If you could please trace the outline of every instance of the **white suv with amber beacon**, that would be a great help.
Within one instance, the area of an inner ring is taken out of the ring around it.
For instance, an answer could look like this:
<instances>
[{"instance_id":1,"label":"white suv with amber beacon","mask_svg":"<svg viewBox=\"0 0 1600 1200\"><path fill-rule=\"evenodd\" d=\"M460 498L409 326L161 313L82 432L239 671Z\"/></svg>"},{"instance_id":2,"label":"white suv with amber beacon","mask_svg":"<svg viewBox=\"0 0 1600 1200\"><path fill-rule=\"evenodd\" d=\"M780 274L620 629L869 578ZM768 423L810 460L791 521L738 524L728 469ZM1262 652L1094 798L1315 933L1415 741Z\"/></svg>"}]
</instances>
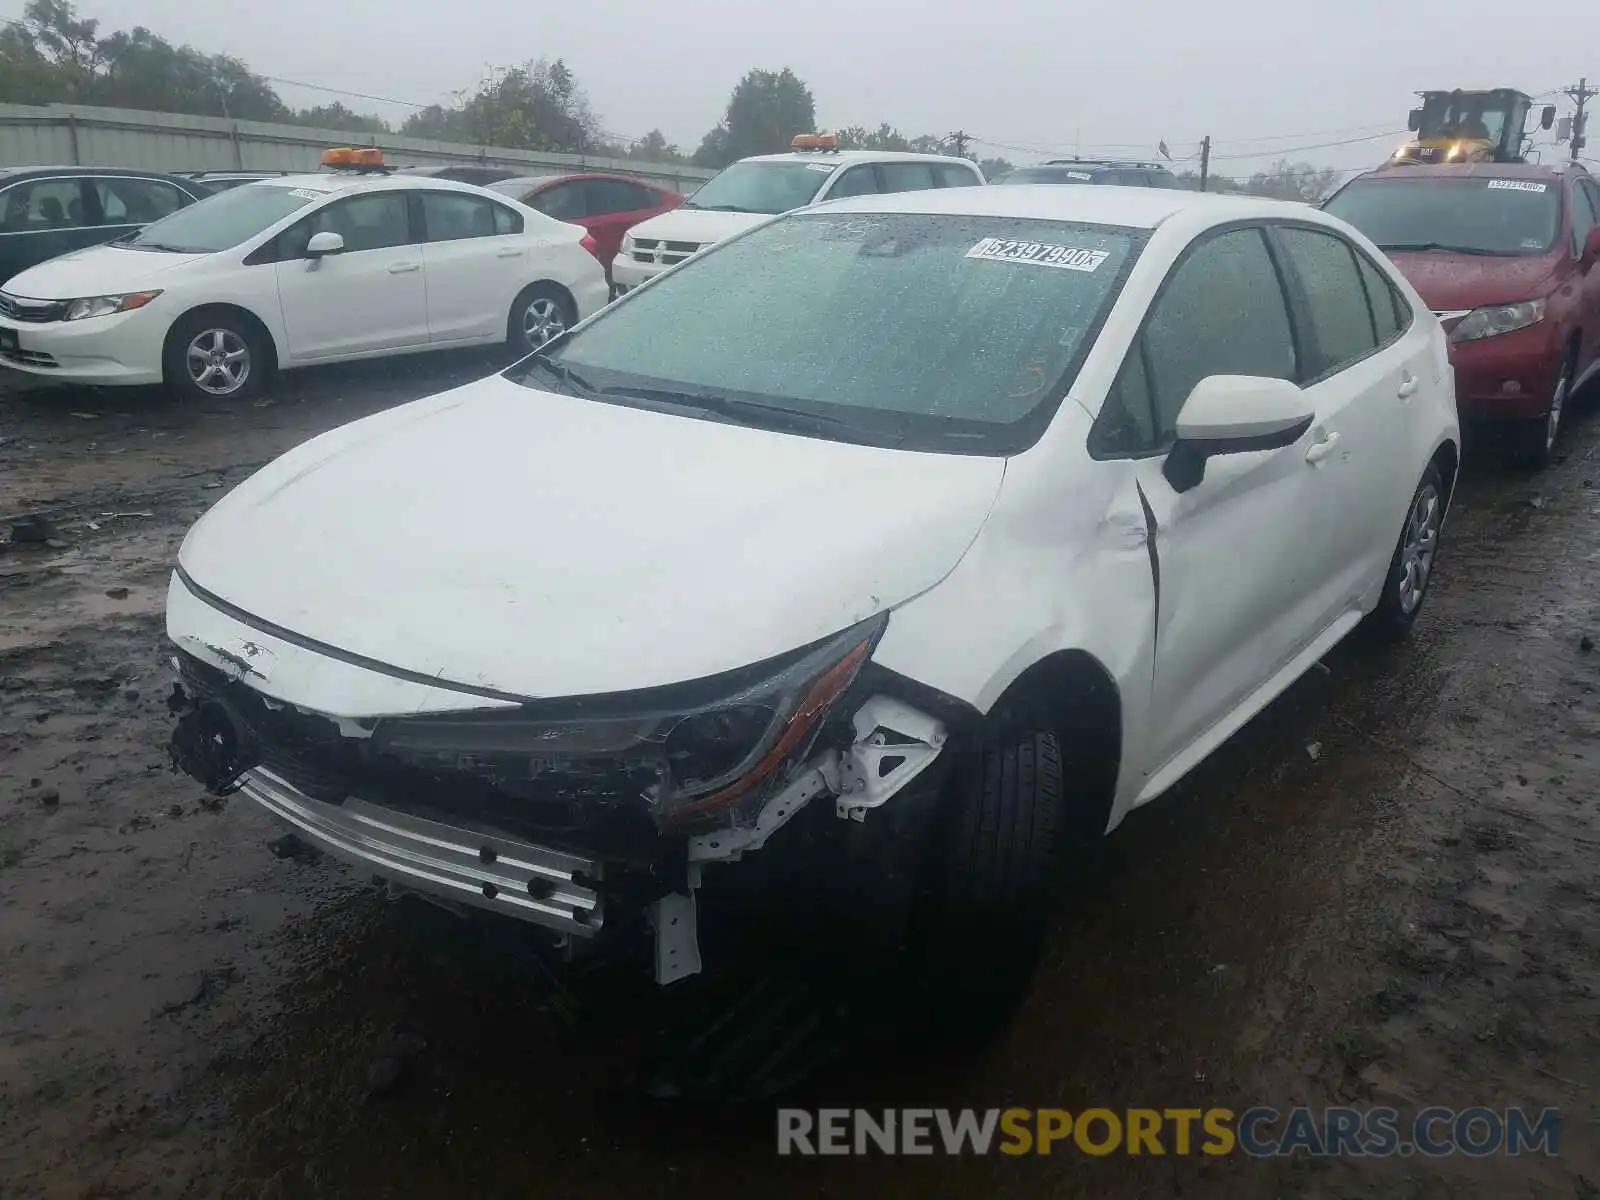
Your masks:
<instances>
[{"instance_id":1,"label":"white suv with amber beacon","mask_svg":"<svg viewBox=\"0 0 1600 1200\"><path fill-rule=\"evenodd\" d=\"M735 162L710 179L680 207L638 224L625 236L611 270L617 292L635 288L702 249L783 212L838 198L981 185L986 182L979 168L969 160L937 154L838 150L836 135L797 135L792 152L751 157Z\"/></svg>"}]
</instances>

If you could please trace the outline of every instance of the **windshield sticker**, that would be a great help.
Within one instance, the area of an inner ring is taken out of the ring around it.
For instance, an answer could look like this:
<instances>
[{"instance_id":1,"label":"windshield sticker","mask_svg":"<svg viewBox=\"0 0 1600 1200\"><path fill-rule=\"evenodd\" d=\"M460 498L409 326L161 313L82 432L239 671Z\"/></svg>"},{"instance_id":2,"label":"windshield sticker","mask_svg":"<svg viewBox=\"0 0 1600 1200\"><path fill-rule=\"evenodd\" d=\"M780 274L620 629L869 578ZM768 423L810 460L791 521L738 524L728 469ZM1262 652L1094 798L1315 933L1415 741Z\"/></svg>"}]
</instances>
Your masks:
<instances>
[{"instance_id":1,"label":"windshield sticker","mask_svg":"<svg viewBox=\"0 0 1600 1200\"><path fill-rule=\"evenodd\" d=\"M1518 180L1496 179L1488 181L1487 188L1497 190L1510 190L1537 193L1543 193L1547 191L1547 184Z\"/></svg>"},{"instance_id":2,"label":"windshield sticker","mask_svg":"<svg viewBox=\"0 0 1600 1200\"><path fill-rule=\"evenodd\" d=\"M1066 173L1068 178L1085 181L1091 181L1093 177L1090 173L1075 171L1069 171Z\"/></svg>"},{"instance_id":3,"label":"windshield sticker","mask_svg":"<svg viewBox=\"0 0 1600 1200\"><path fill-rule=\"evenodd\" d=\"M983 238L966 253L965 258L992 261L1025 263L1084 272L1094 272L1109 256L1109 252L1025 241L991 238Z\"/></svg>"},{"instance_id":4,"label":"windshield sticker","mask_svg":"<svg viewBox=\"0 0 1600 1200\"><path fill-rule=\"evenodd\" d=\"M807 163L807 169L825 173L830 173L836 169L836 164L824 163Z\"/></svg>"},{"instance_id":5,"label":"windshield sticker","mask_svg":"<svg viewBox=\"0 0 1600 1200\"><path fill-rule=\"evenodd\" d=\"M301 188L295 188L290 190L289 194L295 197L310 200L320 199L324 193L309 189Z\"/></svg>"}]
</instances>

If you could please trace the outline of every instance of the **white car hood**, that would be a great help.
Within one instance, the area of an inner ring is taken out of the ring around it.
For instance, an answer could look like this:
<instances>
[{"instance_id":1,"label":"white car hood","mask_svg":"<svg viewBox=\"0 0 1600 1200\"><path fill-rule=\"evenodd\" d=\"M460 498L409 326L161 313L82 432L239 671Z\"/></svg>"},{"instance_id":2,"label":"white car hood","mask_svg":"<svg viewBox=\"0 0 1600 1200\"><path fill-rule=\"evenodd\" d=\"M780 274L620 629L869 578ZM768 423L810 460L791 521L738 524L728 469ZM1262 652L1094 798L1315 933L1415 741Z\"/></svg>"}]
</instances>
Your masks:
<instances>
[{"instance_id":1,"label":"white car hood","mask_svg":"<svg viewBox=\"0 0 1600 1200\"><path fill-rule=\"evenodd\" d=\"M10 294L31 298L56 300L113 295L161 287L161 278L172 271L213 256L206 254L183 254L125 249L109 246L96 246L73 251L17 274L4 285Z\"/></svg>"},{"instance_id":2,"label":"white car hood","mask_svg":"<svg viewBox=\"0 0 1600 1200\"><path fill-rule=\"evenodd\" d=\"M775 656L835 632L931 588L955 567L987 517L1005 471L1003 459L896 451L769 432L534 391L497 376L334 430L290 452L239 486L194 526L182 546L179 564L198 587L258 618L331 647L440 680L532 698L624 691L705 677Z\"/></svg>"},{"instance_id":3,"label":"white car hood","mask_svg":"<svg viewBox=\"0 0 1600 1200\"><path fill-rule=\"evenodd\" d=\"M727 212L678 208L635 225L628 232L634 238L657 238L666 240L692 242L703 245L717 242L771 219L769 215L738 212Z\"/></svg>"}]
</instances>

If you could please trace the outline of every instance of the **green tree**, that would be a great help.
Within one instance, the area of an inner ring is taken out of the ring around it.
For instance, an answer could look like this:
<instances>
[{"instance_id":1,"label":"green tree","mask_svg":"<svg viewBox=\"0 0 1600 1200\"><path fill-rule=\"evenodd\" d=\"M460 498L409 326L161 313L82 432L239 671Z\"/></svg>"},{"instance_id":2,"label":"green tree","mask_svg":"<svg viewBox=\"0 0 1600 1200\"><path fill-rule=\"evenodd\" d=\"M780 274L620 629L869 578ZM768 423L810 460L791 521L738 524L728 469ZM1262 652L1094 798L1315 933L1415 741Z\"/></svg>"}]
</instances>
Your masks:
<instances>
[{"instance_id":1,"label":"green tree","mask_svg":"<svg viewBox=\"0 0 1600 1200\"><path fill-rule=\"evenodd\" d=\"M563 60L538 59L513 68L493 68L470 96L463 93L454 108L431 106L412 115L400 129L404 135L544 151L591 152L605 148L600 126L581 87Z\"/></svg>"},{"instance_id":2,"label":"green tree","mask_svg":"<svg viewBox=\"0 0 1600 1200\"><path fill-rule=\"evenodd\" d=\"M293 124L328 130L373 133L389 133L389 126L381 119L356 113L338 101L300 110L289 119Z\"/></svg>"},{"instance_id":3,"label":"green tree","mask_svg":"<svg viewBox=\"0 0 1600 1200\"><path fill-rule=\"evenodd\" d=\"M992 180L1014 169L1014 165L1002 157L983 158L979 163L979 167L986 179Z\"/></svg>"},{"instance_id":4,"label":"green tree","mask_svg":"<svg viewBox=\"0 0 1600 1200\"><path fill-rule=\"evenodd\" d=\"M748 156L787 150L795 134L814 130L815 104L811 91L788 67L778 71L753 69L744 76L732 92L722 122L706 134L693 159L697 166L719 167Z\"/></svg>"},{"instance_id":5,"label":"green tree","mask_svg":"<svg viewBox=\"0 0 1600 1200\"><path fill-rule=\"evenodd\" d=\"M1331 191L1338 177L1338 172L1332 168L1318 168L1308 163L1294 163L1284 159L1276 161L1269 170L1254 173L1241 186L1241 190L1259 196L1312 203L1318 202Z\"/></svg>"},{"instance_id":6,"label":"green tree","mask_svg":"<svg viewBox=\"0 0 1600 1200\"><path fill-rule=\"evenodd\" d=\"M684 156L676 145L669 144L661 130L654 128L632 145L626 152L626 157L642 161L667 163L684 162Z\"/></svg>"}]
</instances>

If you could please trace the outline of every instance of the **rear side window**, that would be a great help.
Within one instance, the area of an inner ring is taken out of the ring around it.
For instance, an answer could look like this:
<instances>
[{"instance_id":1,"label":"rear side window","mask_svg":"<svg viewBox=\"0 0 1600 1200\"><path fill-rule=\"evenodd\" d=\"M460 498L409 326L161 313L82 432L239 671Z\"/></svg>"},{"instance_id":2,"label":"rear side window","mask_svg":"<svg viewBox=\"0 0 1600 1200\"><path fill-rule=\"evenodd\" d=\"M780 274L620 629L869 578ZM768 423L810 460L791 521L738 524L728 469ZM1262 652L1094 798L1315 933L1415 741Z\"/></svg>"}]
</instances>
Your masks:
<instances>
[{"instance_id":1,"label":"rear side window","mask_svg":"<svg viewBox=\"0 0 1600 1200\"><path fill-rule=\"evenodd\" d=\"M878 168L882 189L885 193L891 193L930 189L935 186L931 165L924 163L880 163Z\"/></svg>"},{"instance_id":2,"label":"rear side window","mask_svg":"<svg viewBox=\"0 0 1600 1200\"><path fill-rule=\"evenodd\" d=\"M536 210L558 220L571 221L587 215L584 189L581 180L552 186L532 197L527 203Z\"/></svg>"},{"instance_id":3,"label":"rear side window","mask_svg":"<svg viewBox=\"0 0 1600 1200\"><path fill-rule=\"evenodd\" d=\"M16 184L0 193L0 233L28 233L86 225L78 177L62 179L44 179Z\"/></svg>"},{"instance_id":4,"label":"rear side window","mask_svg":"<svg viewBox=\"0 0 1600 1200\"><path fill-rule=\"evenodd\" d=\"M1357 252L1356 257L1372 316L1378 345L1388 344L1403 328L1395 291L1386 277L1365 255Z\"/></svg>"},{"instance_id":5,"label":"rear side window","mask_svg":"<svg viewBox=\"0 0 1600 1200\"><path fill-rule=\"evenodd\" d=\"M827 195L828 199L862 195L876 194L879 190L874 168L870 165L861 165L847 169L837 180Z\"/></svg>"},{"instance_id":6,"label":"rear side window","mask_svg":"<svg viewBox=\"0 0 1600 1200\"><path fill-rule=\"evenodd\" d=\"M1092 442L1096 454L1111 455L1156 450L1172 441L1179 412L1198 382L1215 374L1236 374L1295 379L1297 372L1296 348L1284 295L1261 230L1244 227L1211 236L1196 245L1168 277L1103 407Z\"/></svg>"},{"instance_id":7,"label":"rear side window","mask_svg":"<svg viewBox=\"0 0 1600 1200\"><path fill-rule=\"evenodd\" d=\"M1289 227L1278 229L1278 236L1304 292L1311 325L1302 376L1306 383L1323 379L1375 351L1378 339L1354 249L1343 239L1334 234L1316 230Z\"/></svg>"},{"instance_id":8,"label":"rear side window","mask_svg":"<svg viewBox=\"0 0 1600 1200\"><path fill-rule=\"evenodd\" d=\"M640 186L621 180L584 180L588 216L638 211L654 207L655 203L653 195Z\"/></svg>"},{"instance_id":9,"label":"rear side window","mask_svg":"<svg viewBox=\"0 0 1600 1200\"><path fill-rule=\"evenodd\" d=\"M969 168L956 164L933 164L932 169L938 186L942 188L975 186L979 183L976 174Z\"/></svg>"},{"instance_id":10,"label":"rear side window","mask_svg":"<svg viewBox=\"0 0 1600 1200\"><path fill-rule=\"evenodd\" d=\"M482 197L465 194L426 192L421 197L427 240L432 243L494 236L497 232L495 211L501 207Z\"/></svg>"}]
</instances>

